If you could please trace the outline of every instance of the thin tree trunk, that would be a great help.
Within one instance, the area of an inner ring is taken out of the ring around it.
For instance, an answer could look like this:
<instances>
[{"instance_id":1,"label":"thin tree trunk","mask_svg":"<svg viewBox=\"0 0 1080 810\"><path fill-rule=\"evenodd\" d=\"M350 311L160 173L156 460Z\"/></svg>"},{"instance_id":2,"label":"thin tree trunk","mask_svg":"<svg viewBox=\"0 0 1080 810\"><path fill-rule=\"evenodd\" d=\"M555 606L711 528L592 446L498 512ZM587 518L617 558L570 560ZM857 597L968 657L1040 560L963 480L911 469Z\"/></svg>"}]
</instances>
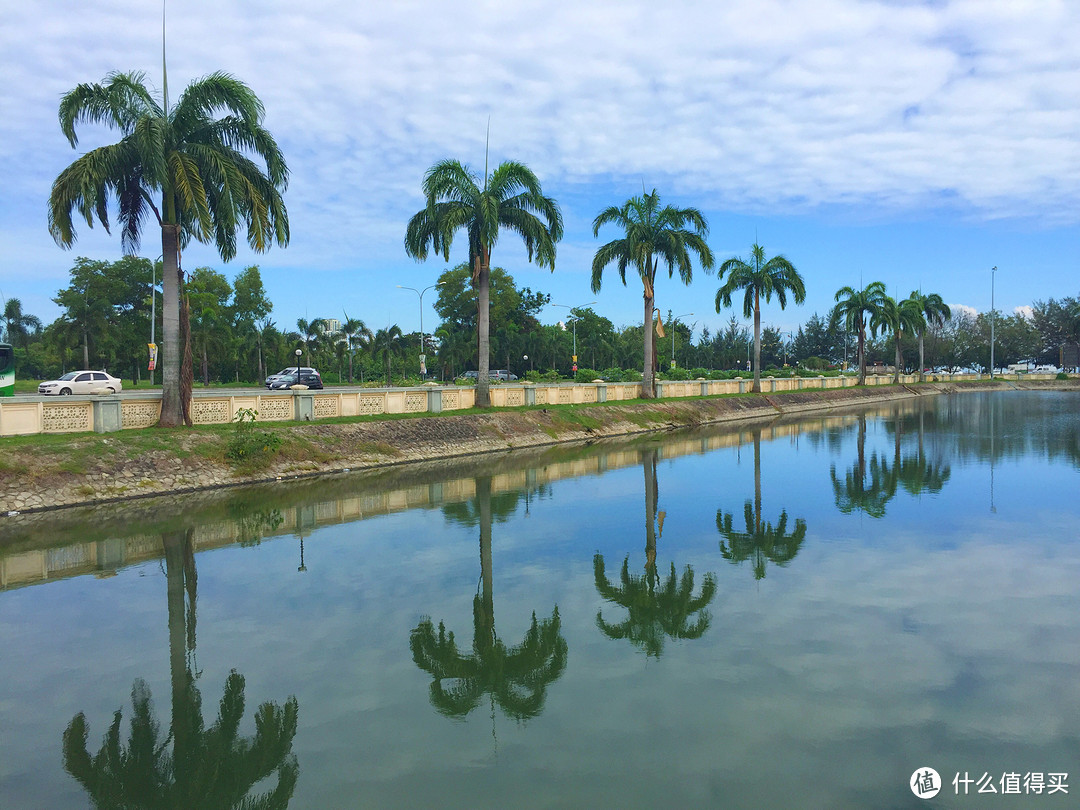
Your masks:
<instances>
[{"instance_id":1,"label":"thin tree trunk","mask_svg":"<svg viewBox=\"0 0 1080 810\"><path fill-rule=\"evenodd\" d=\"M919 382L925 382L924 342L925 329L920 329L918 338L919 346Z\"/></svg>"},{"instance_id":2,"label":"thin tree trunk","mask_svg":"<svg viewBox=\"0 0 1080 810\"><path fill-rule=\"evenodd\" d=\"M475 258L478 263L477 274L478 309L477 329L478 333L477 343L478 349L478 374L475 406L480 407L490 407L489 359L490 345L489 333L490 325L489 320L490 316L489 307L490 292L489 287L490 265L489 267L490 252L482 248L482 255Z\"/></svg>"},{"instance_id":3,"label":"thin tree trunk","mask_svg":"<svg viewBox=\"0 0 1080 810\"><path fill-rule=\"evenodd\" d=\"M857 349L859 368L858 385L865 385L866 371L865 344L865 330L863 325L860 321L859 328L858 346Z\"/></svg>"},{"instance_id":4,"label":"thin tree trunk","mask_svg":"<svg viewBox=\"0 0 1080 810\"><path fill-rule=\"evenodd\" d=\"M646 289L644 295L644 351L643 374L641 392L641 398L650 399L655 397L654 354L654 339L652 315L654 306L654 296L650 293L651 283L646 282Z\"/></svg>"},{"instance_id":5,"label":"thin tree trunk","mask_svg":"<svg viewBox=\"0 0 1080 810\"><path fill-rule=\"evenodd\" d=\"M895 353L894 384L899 384L900 372L900 367L902 362L901 341L901 333L897 332L895 336Z\"/></svg>"},{"instance_id":6,"label":"thin tree trunk","mask_svg":"<svg viewBox=\"0 0 1080 810\"><path fill-rule=\"evenodd\" d=\"M760 318L760 310L758 293L755 289L754 306L754 379L751 390L754 393L761 393L760 379L761 359Z\"/></svg>"},{"instance_id":7,"label":"thin tree trunk","mask_svg":"<svg viewBox=\"0 0 1080 810\"><path fill-rule=\"evenodd\" d=\"M88 334L84 323L83 332L83 352L84 362L83 369L89 369Z\"/></svg>"},{"instance_id":8,"label":"thin tree trunk","mask_svg":"<svg viewBox=\"0 0 1080 810\"><path fill-rule=\"evenodd\" d=\"M178 253L178 226L162 225L163 274L162 279L162 342L160 349L162 369L162 395L159 427L177 427L184 421L180 393L181 381L180 368L183 348L180 343L179 307L180 283Z\"/></svg>"},{"instance_id":9,"label":"thin tree trunk","mask_svg":"<svg viewBox=\"0 0 1080 810\"><path fill-rule=\"evenodd\" d=\"M657 459L657 449L653 449L644 451L643 458L643 466L645 489L646 513L646 558L645 569L652 580L652 574L655 569L655 563L657 551L656 524L658 493L658 485L656 469Z\"/></svg>"}]
</instances>

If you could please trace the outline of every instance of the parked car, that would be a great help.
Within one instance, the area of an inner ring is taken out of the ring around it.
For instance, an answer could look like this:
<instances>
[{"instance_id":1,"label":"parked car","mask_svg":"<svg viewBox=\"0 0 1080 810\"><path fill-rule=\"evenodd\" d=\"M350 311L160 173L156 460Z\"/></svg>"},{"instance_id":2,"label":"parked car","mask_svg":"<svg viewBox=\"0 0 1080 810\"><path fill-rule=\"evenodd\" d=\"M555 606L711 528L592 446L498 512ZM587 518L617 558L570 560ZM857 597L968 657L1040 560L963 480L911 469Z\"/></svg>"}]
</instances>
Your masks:
<instances>
[{"instance_id":1,"label":"parked car","mask_svg":"<svg viewBox=\"0 0 1080 810\"><path fill-rule=\"evenodd\" d=\"M302 367L299 378L299 383L310 389L323 389L324 387L320 374L316 370ZM279 390L288 389L297 384L297 376L294 369L292 373L277 375L277 379L268 385L269 390Z\"/></svg>"},{"instance_id":2,"label":"parked car","mask_svg":"<svg viewBox=\"0 0 1080 810\"><path fill-rule=\"evenodd\" d=\"M266 387L270 388L272 384L280 379L280 378L291 375L295 376L296 372L296 366L283 368L280 372L271 375L266 378L265 383ZM301 367L301 372L313 372L317 373L315 369L310 367Z\"/></svg>"},{"instance_id":3,"label":"parked car","mask_svg":"<svg viewBox=\"0 0 1080 810\"><path fill-rule=\"evenodd\" d=\"M511 373L507 370L503 369L496 369L488 371L488 377L489 381L513 381L518 379L517 375ZM466 371L456 379L467 383L475 383L478 379L478 372L474 370L470 371Z\"/></svg>"},{"instance_id":4,"label":"parked car","mask_svg":"<svg viewBox=\"0 0 1080 810\"><path fill-rule=\"evenodd\" d=\"M55 380L39 383L38 393L42 395L62 395L104 393L118 393L122 391L122 381L102 371L81 370L67 373Z\"/></svg>"}]
</instances>

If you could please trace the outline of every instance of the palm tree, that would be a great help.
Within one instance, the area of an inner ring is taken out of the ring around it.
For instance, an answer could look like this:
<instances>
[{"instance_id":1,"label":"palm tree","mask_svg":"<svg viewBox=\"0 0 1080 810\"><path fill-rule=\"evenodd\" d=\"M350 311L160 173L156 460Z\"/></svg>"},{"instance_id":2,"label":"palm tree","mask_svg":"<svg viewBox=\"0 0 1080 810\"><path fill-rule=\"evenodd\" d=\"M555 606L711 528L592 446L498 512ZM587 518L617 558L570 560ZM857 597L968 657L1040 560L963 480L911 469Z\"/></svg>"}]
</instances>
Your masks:
<instances>
[{"instance_id":1,"label":"palm tree","mask_svg":"<svg viewBox=\"0 0 1080 810\"><path fill-rule=\"evenodd\" d=\"M924 294L920 291L912 291L907 299L914 302L922 317L921 321L918 326L919 362L919 382L925 381L924 338L927 327L931 324L941 325L951 317L951 310L944 302L940 295L935 293Z\"/></svg>"},{"instance_id":2,"label":"palm tree","mask_svg":"<svg viewBox=\"0 0 1080 810\"><path fill-rule=\"evenodd\" d=\"M371 348L373 356L384 359L386 371L386 386L391 386L391 360L402 353L403 349L402 340L403 334L399 326L395 324L379 330L374 335L371 340Z\"/></svg>"},{"instance_id":3,"label":"palm tree","mask_svg":"<svg viewBox=\"0 0 1080 810\"><path fill-rule=\"evenodd\" d=\"M345 313L346 319L341 328L346 337L347 346L349 353L349 381L351 385L354 381L353 366L355 349L359 343L361 346L365 338L369 340L372 335L365 322L359 319L351 318Z\"/></svg>"},{"instance_id":4,"label":"palm tree","mask_svg":"<svg viewBox=\"0 0 1080 810\"><path fill-rule=\"evenodd\" d=\"M884 283L876 281L870 283L862 290L856 290L849 286L845 286L838 290L835 296L836 305L833 310L832 317L833 324L842 319L847 330L857 332L858 336L857 354L859 367L858 385L864 385L866 374L865 339L866 326L882 308L888 296ZM871 335L876 334L875 330L871 327Z\"/></svg>"},{"instance_id":5,"label":"palm tree","mask_svg":"<svg viewBox=\"0 0 1080 810\"><path fill-rule=\"evenodd\" d=\"M29 336L41 333L42 324L39 318L33 315L23 313L21 300L17 298L12 298L6 300L3 311L3 318L6 324L7 342L14 344L18 338L24 350L24 357L28 359L28 348Z\"/></svg>"},{"instance_id":6,"label":"palm tree","mask_svg":"<svg viewBox=\"0 0 1080 810\"><path fill-rule=\"evenodd\" d=\"M481 577L473 603L473 642L471 655L459 652L453 631L448 634L442 621L436 630L430 618L424 617L410 635L410 647L417 666L433 676L429 698L437 711L448 717L462 718L473 710L486 693L509 717L522 721L537 716L543 709L547 686L559 678L566 668L568 647L561 631L561 622L556 605L550 618L539 623L534 611L530 627L520 645L509 647L496 635L493 599L492 520L506 520L519 499L517 492L493 500L491 493L491 477L476 478L476 505L464 504L443 510L455 522L479 526ZM445 679L453 682L449 689L443 687Z\"/></svg>"},{"instance_id":7,"label":"palm tree","mask_svg":"<svg viewBox=\"0 0 1080 810\"><path fill-rule=\"evenodd\" d=\"M447 260L454 235L460 229L467 230L469 243L469 262L478 297L477 338L478 348L476 406L490 407L489 382L489 298L490 254L502 229L513 231L524 241L529 260L554 271L556 244L562 238L563 228L561 212L555 200L544 196L538 179L526 165L512 161L503 162L488 175L486 165L483 179L457 160L443 160L429 169L422 184L427 206L410 219L405 238L406 253L419 261L426 259L430 250Z\"/></svg>"},{"instance_id":8,"label":"palm tree","mask_svg":"<svg viewBox=\"0 0 1080 810\"><path fill-rule=\"evenodd\" d=\"M716 521L718 530L724 538L720 543L720 549L723 556L735 565L752 558L755 580L765 578L767 561L783 566L796 556L805 538L807 530L806 521L797 517L793 531L789 534L787 529L788 517L786 510L782 510L776 525L761 520L761 470L760 447L761 431L759 427L753 431L755 483L755 495L753 504L748 500L744 506L745 531L734 529L732 514L717 510Z\"/></svg>"},{"instance_id":9,"label":"palm tree","mask_svg":"<svg viewBox=\"0 0 1080 810\"><path fill-rule=\"evenodd\" d=\"M91 228L95 217L109 231L108 199L116 198L124 251L137 253L143 225L151 215L160 226L163 261L162 427L176 427L184 421L181 391L180 293L182 282L178 251L191 239L214 244L225 262L236 256L236 228L246 226L248 244L254 251L266 251L274 241L283 246L289 242L288 218L282 197L289 171L274 139L262 125L264 111L261 101L245 84L220 71L189 84L173 108L168 105L167 83L162 105L147 87L142 72L108 74L104 84L81 84L62 98L59 109L60 127L73 148L78 146L77 123L99 124L121 131L120 142L88 151L60 173L51 190L48 215L50 233L59 246L70 248L76 240L72 213L78 213ZM265 163L264 172L251 156Z\"/></svg>"},{"instance_id":10,"label":"palm tree","mask_svg":"<svg viewBox=\"0 0 1080 810\"><path fill-rule=\"evenodd\" d=\"M708 235L708 223L697 208L660 207L660 196L655 189L650 193L629 199L621 207L611 206L598 214L593 223L594 238L605 224L614 224L625 230L625 237L611 241L597 250L592 265L591 289L595 293L600 292L603 270L614 262L625 287L627 267L637 270L643 285L644 313L644 357L641 396L647 398L655 397L655 346L652 328L655 305L655 278L660 262L666 263L671 278L678 269L682 283L689 284L692 279L691 253L696 254L704 270L709 271L713 266L713 255L705 240Z\"/></svg>"},{"instance_id":11,"label":"palm tree","mask_svg":"<svg viewBox=\"0 0 1080 810\"><path fill-rule=\"evenodd\" d=\"M627 618L617 625L605 621L600 610L595 620L602 633L612 639L626 639L643 650L647 656L659 658L663 651L665 637L676 639L696 639L702 637L710 625L711 617L707 607L715 596L717 584L712 572L705 575L700 592L696 595L693 569L688 564L679 578L673 561L667 577L662 583L656 563L657 537L662 534L664 512L657 512L658 486L656 472L658 453L656 447L643 451L642 459L645 481L646 525L646 559L643 576L629 573L629 555L625 556L620 575L620 585L611 584L606 577L604 557L601 553L594 554L594 580L598 593L606 600L627 610Z\"/></svg>"},{"instance_id":12,"label":"palm tree","mask_svg":"<svg viewBox=\"0 0 1080 810\"><path fill-rule=\"evenodd\" d=\"M899 384L900 371L903 363L901 343L905 330L918 331L925 322L918 303L909 297L898 302L890 296L886 296L879 310L871 316L870 325L872 331L879 328L886 329L893 335L895 351L893 384Z\"/></svg>"},{"instance_id":13,"label":"palm tree","mask_svg":"<svg viewBox=\"0 0 1080 810\"><path fill-rule=\"evenodd\" d=\"M796 304L803 304L806 295L803 279L794 266L783 255L777 255L766 261L763 247L756 243L751 247L751 259L748 263L737 257L730 258L721 265L718 275L722 280L727 274L727 279L716 295L715 306L718 314L722 306L731 306L732 295L738 290L745 290L743 309L744 317L754 317L754 379L751 390L756 393L760 392L761 333L760 318L760 298L769 303L774 293L782 310L786 307L788 292Z\"/></svg>"}]
</instances>

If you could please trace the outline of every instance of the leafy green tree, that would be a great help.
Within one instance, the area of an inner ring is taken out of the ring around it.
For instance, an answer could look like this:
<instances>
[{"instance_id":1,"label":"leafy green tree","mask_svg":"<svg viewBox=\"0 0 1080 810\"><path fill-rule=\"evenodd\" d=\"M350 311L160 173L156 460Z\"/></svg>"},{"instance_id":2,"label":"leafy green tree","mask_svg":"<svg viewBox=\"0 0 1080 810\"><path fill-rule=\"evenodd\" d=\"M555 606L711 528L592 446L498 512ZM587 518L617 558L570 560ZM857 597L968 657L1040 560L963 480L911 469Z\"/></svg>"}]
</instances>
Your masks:
<instances>
[{"instance_id":1,"label":"leafy green tree","mask_svg":"<svg viewBox=\"0 0 1080 810\"><path fill-rule=\"evenodd\" d=\"M204 386L209 384L210 376L209 355L212 349L219 357L228 346L232 328L229 301L233 294L233 288L224 275L207 267L195 268L190 275L185 288L190 310L190 330L194 349L200 357L201 376Z\"/></svg>"},{"instance_id":2,"label":"leafy green tree","mask_svg":"<svg viewBox=\"0 0 1080 810\"><path fill-rule=\"evenodd\" d=\"M379 330L374 334L371 344L371 352L374 357L381 358L385 365L386 379L386 386L391 386L391 363L393 358L402 356L404 349L403 334L399 326L395 324Z\"/></svg>"},{"instance_id":3,"label":"leafy green tree","mask_svg":"<svg viewBox=\"0 0 1080 810\"><path fill-rule=\"evenodd\" d=\"M620 207L611 206L599 213L593 222L594 237L598 237L601 228L609 223L624 230L624 237L609 242L598 249L593 259L591 288L594 293L600 292L603 270L614 263L625 287L627 268L635 270L642 281L644 309L643 328L643 369L641 397L655 398L655 376L656 358L653 328L656 272L661 264L666 264L670 279L678 269L681 282L688 285L692 280L692 254L696 254L703 269L707 272L713 267L713 255L705 240L708 235L708 224L702 213L696 208L662 207L659 195L655 189L650 193L631 198Z\"/></svg>"},{"instance_id":4,"label":"leafy green tree","mask_svg":"<svg viewBox=\"0 0 1080 810\"><path fill-rule=\"evenodd\" d=\"M35 316L22 311L22 301L17 298L6 299L3 311L3 318L6 325L6 333L7 341L13 344L17 342L22 344L25 359L29 360L29 344L30 336L41 333L42 327L40 319Z\"/></svg>"},{"instance_id":5,"label":"leafy green tree","mask_svg":"<svg viewBox=\"0 0 1080 810\"><path fill-rule=\"evenodd\" d=\"M917 325L919 352L919 382L925 381L925 368L924 341L927 328L932 324L941 325L951 317L951 310L938 293L925 294L920 290L910 292L908 300L913 301L915 306L921 317Z\"/></svg>"},{"instance_id":6,"label":"leafy green tree","mask_svg":"<svg viewBox=\"0 0 1080 810\"><path fill-rule=\"evenodd\" d=\"M137 253L144 224L151 216L160 226L163 261L162 427L176 427L184 421L181 387L180 293L182 284L178 252L191 239L214 244L226 262L236 255L236 229L245 225L248 244L255 251L265 251L274 240L284 247L289 241L288 217L281 194L287 185L288 169L273 137L262 125L264 111L260 100L245 84L224 73L214 73L189 85L171 109L168 103L167 83L162 104L148 90L143 73L110 73L103 84L81 84L62 97L59 110L60 126L72 147L78 147L76 124L86 123L120 130L120 142L90 150L61 172L52 187L49 202L49 229L56 243L69 249L76 239L72 213L79 214L91 228L95 218L109 231L108 199L116 198L124 250ZM265 163L264 172L251 156Z\"/></svg>"},{"instance_id":7,"label":"leafy green tree","mask_svg":"<svg viewBox=\"0 0 1080 810\"><path fill-rule=\"evenodd\" d=\"M763 297L767 304L775 294L781 309L785 309L789 292L797 305L805 300L805 287L802 277L788 259L781 255L775 255L766 262L764 248L756 243L752 247L749 263L736 256L727 260L721 265L718 275L720 279L727 278L716 294L715 306L718 314L722 306L730 307L734 292L744 290L743 313L745 318L754 317L754 380L751 391L760 393L761 349L761 328L760 301Z\"/></svg>"},{"instance_id":8,"label":"leafy green tree","mask_svg":"<svg viewBox=\"0 0 1080 810\"><path fill-rule=\"evenodd\" d=\"M71 270L70 285L60 290L53 299L64 311L61 317L71 325L67 330L71 334L77 334L83 351L82 368L91 368L91 353L107 365L107 345L110 328L116 323L112 302L120 297L115 276L111 271L110 263L79 257Z\"/></svg>"},{"instance_id":9,"label":"leafy green tree","mask_svg":"<svg viewBox=\"0 0 1080 810\"><path fill-rule=\"evenodd\" d=\"M346 343L349 359L349 383L353 383L354 377L353 361L356 349L365 345L365 341L370 341L372 334L363 320L349 317L346 312L346 319L342 326L342 330L346 337Z\"/></svg>"},{"instance_id":10,"label":"leafy green tree","mask_svg":"<svg viewBox=\"0 0 1080 810\"><path fill-rule=\"evenodd\" d=\"M868 323L874 323L873 318L881 311L888 296L884 282L874 281L861 290L856 290L849 286L840 287L835 296L836 303L830 320L834 323L842 321L846 329L857 333L857 353L859 370L858 385L864 385L866 374L866 329ZM871 326L871 334L875 334L875 329Z\"/></svg>"},{"instance_id":11,"label":"leafy green tree","mask_svg":"<svg viewBox=\"0 0 1080 810\"><path fill-rule=\"evenodd\" d=\"M426 260L429 250L449 260L449 252L455 233L460 229L467 231L472 282L477 290L478 377L476 403L479 407L490 407L488 371L490 358L489 303L490 254L502 230L509 230L522 237L530 263L535 259L540 266L554 268L557 242L561 239L563 230L562 215L555 200L544 196L538 178L523 164L507 160L481 178L456 160L445 160L436 164L426 173L423 185L426 207L410 219L405 238L406 253L418 260Z\"/></svg>"}]
</instances>

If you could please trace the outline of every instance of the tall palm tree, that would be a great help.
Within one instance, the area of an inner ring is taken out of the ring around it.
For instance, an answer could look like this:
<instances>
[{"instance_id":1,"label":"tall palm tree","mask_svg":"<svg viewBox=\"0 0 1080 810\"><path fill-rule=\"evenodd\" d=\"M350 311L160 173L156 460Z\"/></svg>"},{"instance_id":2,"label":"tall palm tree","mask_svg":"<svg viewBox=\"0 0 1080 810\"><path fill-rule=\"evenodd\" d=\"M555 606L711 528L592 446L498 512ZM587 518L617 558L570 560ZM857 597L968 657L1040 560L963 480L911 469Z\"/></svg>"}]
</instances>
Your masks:
<instances>
[{"instance_id":1,"label":"tall palm tree","mask_svg":"<svg viewBox=\"0 0 1080 810\"><path fill-rule=\"evenodd\" d=\"M867 325L882 308L888 296L884 282L874 281L861 290L856 290L848 285L839 289L835 296L836 305L833 310L832 317L833 324L843 319L845 327L848 331L856 331L858 336L857 353L859 369L858 385L864 385L866 374L865 339ZM877 333L872 327L871 334Z\"/></svg>"},{"instance_id":2,"label":"tall palm tree","mask_svg":"<svg viewBox=\"0 0 1080 810\"><path fill-rule=\"evenodd\" d=\"M121 131L120 142L88 151L60 173L51 190L48 213L50 234L59 245L68 249L77 241L72 213L77 213L91 228L95 218L109 231L108 199L116 198L124 251L137 253L144 223L152 216L160 228L163 262L162 426L175 427L184 421L181 390L180 294L182 283L178 252L191 239L214 244L225 262L236 255L236 230L244 225L249 246L262 253L275 241L284 247L289 241L288 219L282 196L288 180L288 169L275 140L262 125L264 111L261 101L245 84L219 71L190 84L172 109L168 103L167 83L162 104L147 87L143 72L110 73L103 84L81 84L61 98L59 113L61 129L73 148L78 146L77 123L99 124ZM265 163L265 171L253 158Z\"/></svg>"},{"instance_id":3,"label":"tall palm tree","mask_svg":"<svg viewBox=\"0 0 1080 810\"><path fill-rule=\"evenodd\" d=\"M755 580L765 578L767 560L782 566L795 557L805 539L807 528L805 520L797 518L790 534L787 529L788 517L786 510L782 510L776 525L762 521L761 488L761 460L760 451L761 429L757 428L753 433L754 455L754 476L755 492L753 504L748 500L744 506L745 531L734 528L733 515L717 510L716 521L718 530L724 539L720 540L720 549L724 558L736 564L752 558Z\"/></svg>"},{"instance_id":4,"label":"tall palm tree","mask_svg":"<svg viewBox=\"0 0 1080 810\"><path fill-rule=\"evenodd\" d=\"M766 262L764 248L755 242L751 249L750 263L736 257L727 260L721 265L718 275L722 280L726 274L727 279L717 292L715 302L716 312L720 312L721 306L731 306L732 295L738 290L744 290L743 315L754 318L754 379L751 391L760 393L761 330L760 321L760 301L762 297L768 304L775 293L781 309L786 308L788 293L792 294L795 304L803 304L806 294L803 279L791 262L782 255L775 255Z\"/></svg>"},{"instance_id":5,"label":"tall palm tree","mask_svg":"<svg viewBox=\"0 0 1080 810\"><path fill-rule=\"evenodd\" d=\"M613 224L625 230L625 237L608 242L597 250L592 265L591 289L595 293L600 291L603 269L614 263L625 287L627 268L633 268L639 275L643 285L644 319L644 357L641 396L647 398L655 397L655 343L652 328L655 305L655 280L658 267L665 262L671 278L677 268L682 283L689 284L692 279L691 253L696 254L703 269L708 272L714 265L713 255L705 240L708 235L708 223L698 208L661 207L659 193L655 189L650 193L629 199L620 207L612 206L600 212L593 222L594 238L605 224Z\"/></svg>"},{"instance_id":6,"label":"tall palm tree","mask_svg":"<svg viewBox=\"0 0 1080 810\"><path fill-rule=\"evenodd\" d=\"M459 652L453 631L448 633L440 621L437 632L430 618L424 617L410 635L410 647L417 666L433 676L429 698L438 712L449 717L462 718L476 707L486 693L490 696L493 712L495 702L513 719L524 720L537 716L543 709L547 687L562 675L567 664L568 645L562 634L558 606L554 608L551 618L539 622L534 611L530 627L520 645L509 647L496 635L493 597L492 530L493 520L505 520L519 501L518 493L508 493L505 497L492 498L490 476L476 478L476 502L443 509L447 517L456 522L479 526L481 577L473 603L473 642L471 654ZM450 688L444 687L443 681L451 681Z\"/></svg>"},{"instance_id":7,"label":"tall palm tree","mask_svg":"<svg viewBox=\"0 0 1080 810\"><path fill-rule=\"evenodd\" d=\"M374 357L383 359L386 370L386 384L388 388L391 384L391 362L393 358L401 355L403 350L402 338L403 334L399 326L395 324L377 331L371 339L371 352Z\"/></svg>"},{"instance_id":8,"label":"tall palm tree","mask_svg":"<svg viewBox=\"0 0 1080 810\"><path fill-rule=\"evenodd\" d=\"M21 300L17 298L10 298L5 303L2 316L6 325L7 342L14 344L17 338L22 345L24 352L24 357L28 357L28 349L29 337L33 334L39 334L42 328L42 324L39 318L33 315L23 313Z\"/></svg>"},{"instance_id":9,"label":"tall palm tree","mask_svg":"<svg viewBox=\"0 0 1080 810\"><path fill-rule=\"evenodd\" d=\"M895 350L893 383L898 384L903 361L901 343L905 331L918 331L925 322L918 303L909 298L898 301L887 295L881 305L880 309L871 316L870 325L872 331L878 328L889 331L893 337Z\"/></svg>"},{"instance_id":10,"label":"tall palm tree","mask_svg":"<svg viewBox=\"0 0 1080 810\"><path fill-rule=\"evenodd\" d=\"M951 310L944 302L940 295L936 293L925 294L920 291L912 291L907 299L914 302L922 316L922 319L918 326L919 362L919 382L925 381L924 338L927 327L932 324L940 325L951 318Z\"/></svg>"},{"instance_id":11,"label":"tall palm tree","mask_svg":"<svg viewBox=\"0 0 1080 810\"><path fill-rule=\"evenodd\" d=\"M530 261L554 270L557 243L563 234L562 216L556 200L544 196L538 180L528 166L507 160L481 178L457 160L444 160L430 167L422 183L427 206L411 218L406 231L405 246L407 254L419 261L426 260L429 250L448 259L453 237L460 228L468 232L469 262L478 297L477 337L478 363L476 406L490 406L488 371L490 359L489 318L490 255L501 230L511 230L522 238Z\"/></svg>"},{"instance_id":12,"label":"tall palm tree","mask_svg":"<svg viewBox=\"0 0 1080 810\"><path fill-rule=\"evenodd\" d=\"M857 459L851 470L847 471L843 480L838 476L834 464L830 469L830 476L837 508L844 513L862 512L873 518L884 517L887 504L896 496L899 481L899 463L894 463L891 468L887 459L875 451L868 460L865 453L866 431L866 414L860 414L858 418L857 449Z\"/></svg>"},{"instance_id":13,"label":"tall palm tree","mask_svg":"<svg viewBox=\"0 0 1080 810\"><path fill-rule=\"evenodd\" d=\"M370 339L372 334L362 319L350 318L345 312L346 319L341 328L346 337L347 346L349 354L349 379L350 385L354 380L353 366L355 350L358 345L362 345L365 338Z\"/></svg>"}]
</instances>

